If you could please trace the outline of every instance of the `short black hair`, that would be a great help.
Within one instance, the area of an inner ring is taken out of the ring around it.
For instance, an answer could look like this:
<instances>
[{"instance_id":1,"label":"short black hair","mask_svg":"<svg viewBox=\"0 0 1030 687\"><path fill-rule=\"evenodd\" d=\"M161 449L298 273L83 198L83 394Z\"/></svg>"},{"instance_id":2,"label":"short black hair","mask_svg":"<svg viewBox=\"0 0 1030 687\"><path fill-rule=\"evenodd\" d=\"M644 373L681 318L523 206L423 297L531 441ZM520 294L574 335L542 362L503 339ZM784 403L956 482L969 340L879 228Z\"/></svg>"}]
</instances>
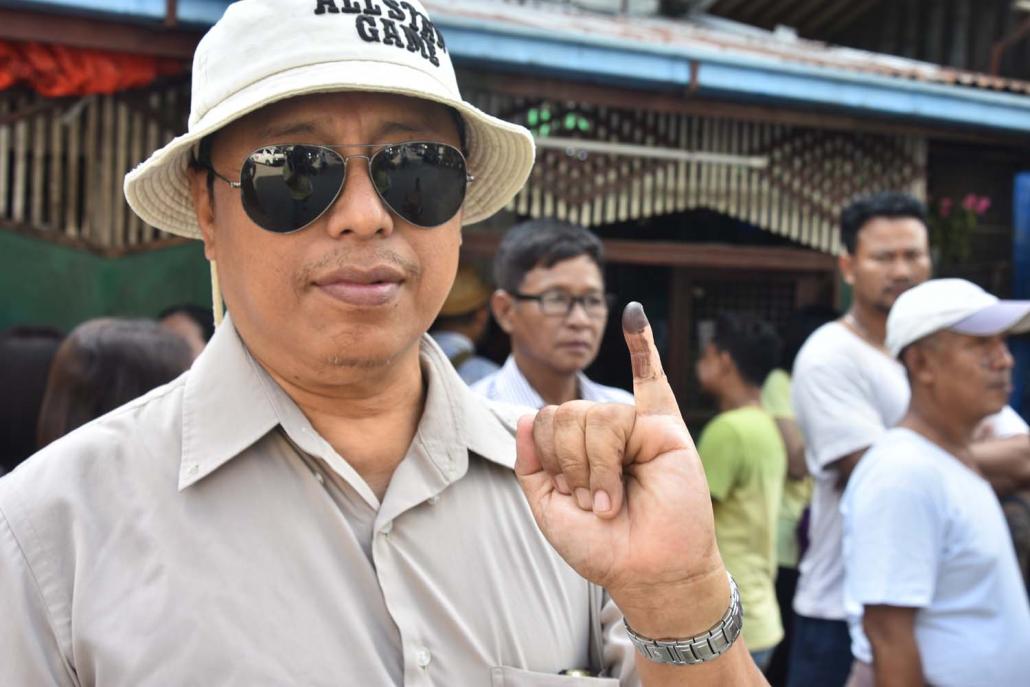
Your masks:
<instances>
[{"instance_id":1,"label":"short black hair","mask_svg":"<svg viewBox=\"0 0 1030 687\"><path fill-rule=\"evenodd\" d=\"M717 317L712 342L717 350L728 353L745 381L760 388L769 374L775 368L780 359L781 340L773 326L766 321L750 314L740 313L722 313Z\"/></svg>"},{"instance_id":2,"label":"short black hair","mask_svg":"<svg viewBox=\"0 0 1030 687\"><path fill-rule=\"evenodd\" d=\"M551 219L536 219L517 224L508 231L501 242L494 260L494 279L499 288L511 293L518 292L527 273L537 267L549 268L559 262L585 255L602 268L603 264L603 247L599 238L583 226Z\"/></svg>"},{"instance_id":3,"label":"short black hair","mask_svg":"<svg viewBox=\"0 0 1030 687\"><path fill-rule=\"evenodd\" d=\"M858 234L865 224L872 219L880 217L893 219L906 218L916 219L926 225L927 221L927 210L925 204L911 194L893 191L884 191L860 197L854 200L841 211L841 240L848 252L854 254L856 249Z\"/></svg>"},{"instance_id":4,"label":"short black hair","mask_svg":"<svg viewBox=\"0 0 1030 687\"><path fill-rule=\"evenodd\" d=\"M193 320L200 328L205 342L210 341L215 329L213 313L210 307L204 307L193 304L179 304L167 308L160 313L157 319L159 322L167 317L177 314L181 314L186 316Z\"/></svg>"}]
</instances>

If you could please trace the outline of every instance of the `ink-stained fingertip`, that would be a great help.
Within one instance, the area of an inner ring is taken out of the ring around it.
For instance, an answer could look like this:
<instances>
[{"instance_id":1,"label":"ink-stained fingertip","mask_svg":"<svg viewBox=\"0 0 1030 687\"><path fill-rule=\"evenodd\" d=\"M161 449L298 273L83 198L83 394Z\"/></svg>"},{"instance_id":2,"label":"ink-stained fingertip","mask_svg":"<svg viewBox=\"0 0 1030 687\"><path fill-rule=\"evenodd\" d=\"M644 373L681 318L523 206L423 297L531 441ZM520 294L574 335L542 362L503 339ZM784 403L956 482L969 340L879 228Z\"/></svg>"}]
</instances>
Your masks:
<instances>
[{"instance_id":1,"label":"ink-stained fingertip","mask_svg":"<svg viewBox=\"0 0 1030 687\"><path fill-rule=\"evenodd\" d=\"M625 307L622 320L622 325L624 330L629 333L640 333L650 325L641 302L632 301Z\"/></svg>"}]
</instances>

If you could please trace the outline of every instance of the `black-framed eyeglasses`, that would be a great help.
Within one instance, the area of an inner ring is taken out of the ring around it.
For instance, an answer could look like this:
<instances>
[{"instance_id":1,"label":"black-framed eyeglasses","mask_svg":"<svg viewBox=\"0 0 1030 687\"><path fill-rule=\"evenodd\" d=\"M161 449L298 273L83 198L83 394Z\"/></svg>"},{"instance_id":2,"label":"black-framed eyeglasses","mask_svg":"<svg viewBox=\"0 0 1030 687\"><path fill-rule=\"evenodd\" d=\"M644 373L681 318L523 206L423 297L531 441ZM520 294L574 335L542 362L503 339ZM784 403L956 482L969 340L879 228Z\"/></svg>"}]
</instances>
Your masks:
<instances>
[{"instance_id":1,"label":"black-framed eyeglasses","mask_svg":"<svg viewBox=\"0 0 1030 687\"><path fill-rule=\"evenodd\" d=\"M473 181L463 154L454 146L435 142L413 141L392 144L330 145L296 144L279 144L264 146L251 152L241 166L240 181L232 181L206 165L213 174L241 192L243 206L249 217L261 228L276 233L290 233L302 230L314 222L333 205L344 187L348 160L361 157L367 161L372 182L377 194L387 207L404 220L423 228L439 226L455 216L463 204L468 184ZM377 149L367 154L343 155L334 149L343 147Z\"/></svg>"},{"instance_id":2,"label":"black-framed eyeglasses","mask_svg":"<svg viewBox=\"0 0 1030 687\"><path fill-rule=\"evenodd\" d=\"M533 301L537 302L542 313L547 316L566 317L571 313L576 304L581 305L588 316L595 318L606 316L609 310L614 303L614 295L596 293L574 296L564 291L556 289L543 292L539 294L512 293L513 297L519 300Z\"/></svg>"}]
</instances>

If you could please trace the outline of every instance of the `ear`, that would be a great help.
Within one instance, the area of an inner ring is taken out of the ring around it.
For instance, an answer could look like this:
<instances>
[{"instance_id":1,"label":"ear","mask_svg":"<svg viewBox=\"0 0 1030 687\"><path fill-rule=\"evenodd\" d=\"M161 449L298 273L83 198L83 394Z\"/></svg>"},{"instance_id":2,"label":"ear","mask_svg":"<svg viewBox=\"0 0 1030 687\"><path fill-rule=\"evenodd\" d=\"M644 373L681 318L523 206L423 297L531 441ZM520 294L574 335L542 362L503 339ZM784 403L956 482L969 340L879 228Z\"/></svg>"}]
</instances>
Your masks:
<instances>
[{"instance_id":1,"label":"ear","mask_svg":"<svg viewBox=\"0 0 1030 687\"><path fill-rule=\"evenodd\" d=\"M838 257L838 264L843 280L849 285L854 285L854 272L853 257L847 250Z\"/></svg>"},{"instance_id":2,"label":"ear","mask_svg":"<svg viewBox=\"0 0 1030 687\"><path fill-rule=\"evenodd\" d=\"M511 295L502 289L498 289L493 294L490 301L491 307L494 317L500 326L506 333L511 334L513 327L512 319L515 302Z\"/></svg>"},{"instance_id":3,"label":"ear","mask_svg":"<svg viewBox=\"0 0 1030 687\"><path fill-rule=\"evenodd\" d=\"M902 356L902 361L907 371L911 382L917 382L921 384L931 384L936 376L932 362L926 346L917 343L907 347Z\"/></svg>"},{"instance_id":4,"label":"ear","mask_svg":"<svg viewBox=\"0 0 1030 687\"><path fill-rule=\"evenodd\" d=\"M193 169L188 170L189 177L190 191L198 224L202 235L204 246L205 257L209 260L217 260L215 237L215 231L214 204L207 183L208 174L207 170Z\"/></svg>"}]
</instances>

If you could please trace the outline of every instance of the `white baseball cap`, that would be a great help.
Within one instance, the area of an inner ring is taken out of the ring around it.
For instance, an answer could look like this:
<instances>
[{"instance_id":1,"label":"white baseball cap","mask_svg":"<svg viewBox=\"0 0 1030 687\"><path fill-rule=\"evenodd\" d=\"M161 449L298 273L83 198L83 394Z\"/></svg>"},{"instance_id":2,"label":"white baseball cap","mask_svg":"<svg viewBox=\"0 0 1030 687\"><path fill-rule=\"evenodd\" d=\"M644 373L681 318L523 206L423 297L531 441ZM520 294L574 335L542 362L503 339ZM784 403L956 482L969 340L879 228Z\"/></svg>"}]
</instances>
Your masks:
<instances>
[{"instance_id":1,"label":"white baseball cap","mask_svg":"<svg viewBox=\"0 0 1030 687\"><path fill-rule=\"evenodd\" d=\"M444 39L418 0L241 0L232 4L198 44L193 63L191 107L187 132L170 142L125 176L124 191L129 205L144 221L167 232L200 239L188 182L188 163L200 140L239 118L273 102L305 94L353 91L393 93L441 103L456 110L465 121L468 166L474 178L464 202L463 222L469 224L486 219L509 203L529 175L536 155L531 134L524 128L486 114L462 99Z\"/></svg>"},{"instance_id":2,"label":"white baseball cap","mask_svg":"<svg viewBox=\"0 0 1030 687\"><path fill-rule=\"evenodd\" d=\"M961 279L950 278L929 280L905 292L897 299L887 318L886 346L891 354L896 357L909 345L925 337L942 330L977 336L989 336L1030 331L1030 301L1001 300L971 282Z\"/></svg>"}]
</instances>

